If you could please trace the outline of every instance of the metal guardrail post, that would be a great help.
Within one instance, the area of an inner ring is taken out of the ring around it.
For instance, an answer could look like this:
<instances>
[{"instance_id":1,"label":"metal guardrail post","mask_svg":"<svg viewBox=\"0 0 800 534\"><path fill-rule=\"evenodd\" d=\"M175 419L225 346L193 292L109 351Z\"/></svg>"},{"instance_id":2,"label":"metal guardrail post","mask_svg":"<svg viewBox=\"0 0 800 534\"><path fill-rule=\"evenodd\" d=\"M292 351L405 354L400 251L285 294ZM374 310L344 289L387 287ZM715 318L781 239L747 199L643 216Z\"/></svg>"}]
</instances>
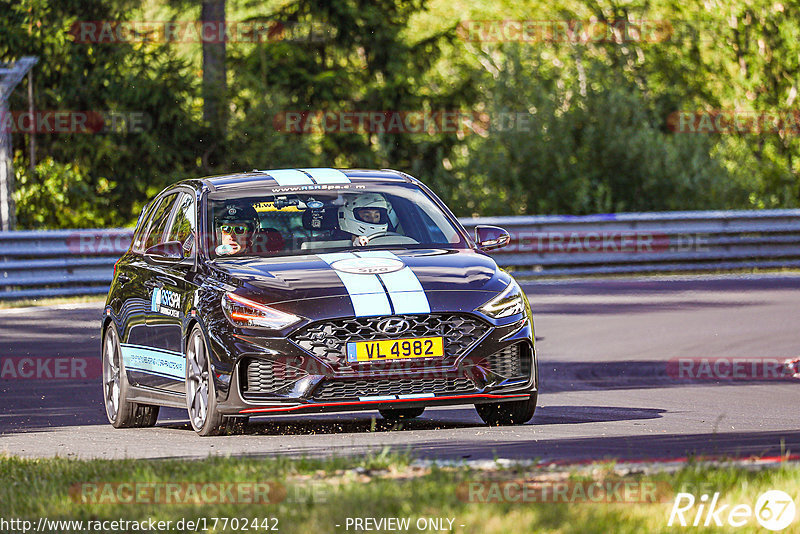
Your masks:
<instances>
[{"instance_id":1,"label":"metal guardrail post","mask_svg":"<svg viewBox=\"0 0 800 534\"><path fill-rule=\"evenodd\" d=\"M10 123L9 118L10 111L8 107L8 99L15 86L19 83L33 66L38 62L38 58L34 56L26 56L13 63L4 64L0 65L0 231L14 230L16 224L15 207L13 198L14 184L13 161L13 152L11 144L11 132L6 130L6 125Z\"/></svg>"}]
</instances>

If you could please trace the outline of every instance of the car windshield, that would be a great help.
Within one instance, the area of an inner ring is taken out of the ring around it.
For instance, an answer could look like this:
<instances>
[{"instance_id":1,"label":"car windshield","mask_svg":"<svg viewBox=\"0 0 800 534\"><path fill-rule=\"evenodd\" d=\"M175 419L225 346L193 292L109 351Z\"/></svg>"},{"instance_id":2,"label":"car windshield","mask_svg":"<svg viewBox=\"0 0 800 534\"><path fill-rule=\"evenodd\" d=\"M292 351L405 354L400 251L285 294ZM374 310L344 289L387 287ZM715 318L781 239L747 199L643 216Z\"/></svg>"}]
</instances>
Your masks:
<instances>
[{"instance_id":1,"label":"car windshield","mask_svg":"<svg viewBox=\"0 0 800 534\"><path fill-rule=\"evenodd\" d=\"M468 248L467 243L460 232L440 209L426 194L413 184L345 184L321 186L297 192L285 187L263 188L257 191L237 191L236 197L224 192L213 192L208 196L209 254L212 258L238 256L280 256L336 252L358 248Z\"/></svg>"}]
</instances>

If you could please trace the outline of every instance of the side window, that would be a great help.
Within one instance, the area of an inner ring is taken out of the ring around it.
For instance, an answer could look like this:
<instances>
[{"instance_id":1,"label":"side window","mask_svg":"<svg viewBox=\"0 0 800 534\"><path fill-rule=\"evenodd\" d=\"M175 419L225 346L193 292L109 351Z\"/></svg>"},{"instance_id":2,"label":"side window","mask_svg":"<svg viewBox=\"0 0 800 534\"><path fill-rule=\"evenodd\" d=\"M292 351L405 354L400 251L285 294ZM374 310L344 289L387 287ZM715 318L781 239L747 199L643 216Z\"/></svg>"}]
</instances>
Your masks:
<instances>
[{"instance_id":1,"label":"side window","mask_svg":"<svg viewBox=\"0 0 800 534\"><path fill-rule=\"evenodd\" d=\"M426 231L427 237L426 241L433 243L446 243L449 241L439 227L424 210L420 209L418 212L421 218Z\"/></svg>"},{"instance_id":2,"label":"side window","mask_svg":"<svg viewBox=\"0 0 800 534\"><path fill-rule=\"evenodd\" d=\"M146 228L149 223L149 218L146 218L146 215L152 206L149 202L143 208L138 219L134 230L132 250L135 252L139 253L143 252L143 238Z\"/></svg>"},{"instance_id":3,"label":"side window","mask_svg":"<svg viewBox=\"0 0 800 534\"><path fill-rule=\"evenodd\" d=\"M144 243L142 248L146 250L150 247L163 242L163 235L169 219L169 215L174 204L178 196L177 194L172 194L162 198L158 205L155 208L149 222L148 229L144 238Z\"/></svg>"},{"instance_id":4,"label":"side window","mask_svg":"<svg viewBox=\"0 0 800 534\"><path fill-rule=\"evenodd\" d=\"M192 195L184 192L178 198L169 231L166 241L180 241L188 255L192 255L196 225L194 203L194 199Z\"/></svg>"}]
</instances>

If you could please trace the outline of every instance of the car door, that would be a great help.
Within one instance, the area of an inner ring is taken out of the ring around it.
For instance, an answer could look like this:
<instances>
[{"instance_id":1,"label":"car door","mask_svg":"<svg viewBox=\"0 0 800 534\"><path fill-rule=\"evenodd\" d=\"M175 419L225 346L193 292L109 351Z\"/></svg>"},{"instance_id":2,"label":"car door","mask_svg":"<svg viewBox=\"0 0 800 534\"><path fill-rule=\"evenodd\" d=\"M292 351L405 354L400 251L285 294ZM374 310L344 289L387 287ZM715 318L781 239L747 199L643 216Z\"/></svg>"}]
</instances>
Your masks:
<instances>
[{"instance_id":1,"label":"car door","mask_svg":"<svg viewBox=\"0 0 800 534\"><path fill-rule=\"evenodd\" d=\"M149 386L177 393L184 393L185 365L183 335L187 312L196 287L193 282L195 262L196 210L195 193L185 190L179 192L162 232L159 242L150 245L150 251L156 244L159 252L169 251L169 256L144 253L150 274L151 298L151 307L146 319L149 343L158 364L150 379Z\"/></svg>"},{"instance_id":2,"label":"car door","mask_svg":"<svg viewBox=\"0 0 800 534\"><path fill-rule=\"evenodd\" d=\"M157 198L142 236L134 241L132 248L133 253L130 267L135 276L129 283L132 287L131 292L135 294L136 302L142 302L135 307L140 310L136 315L136 320L131 322L125 341L122 345L122 354L129 382L134 385L161 388L170 375L168 371L171 366L172 354L158 352L159 344L148 324L151 319L159 281L146 251L161 242L178 197L178 192L171 192Z\"/></svg>"},{"instance_id":3,"label":"car door","mask_svg":"<svg viewBox=\"0 0 800 534\"><path fill-rule=\"evenodd\" d=\"M129 383L138 385L137 374L131 366L131 356L136 347L147 345L146 316L150 306L150 293L145 285L149 272L143 257L143 247L144 239L154 218L163 208L162 198L158 198L143 210L133 236L132 249L118 261L115 268L115 280L119 288L118 294L121 302L119 310L123 330L120 337L122 354Z\"/></svg>"}]
</instances>

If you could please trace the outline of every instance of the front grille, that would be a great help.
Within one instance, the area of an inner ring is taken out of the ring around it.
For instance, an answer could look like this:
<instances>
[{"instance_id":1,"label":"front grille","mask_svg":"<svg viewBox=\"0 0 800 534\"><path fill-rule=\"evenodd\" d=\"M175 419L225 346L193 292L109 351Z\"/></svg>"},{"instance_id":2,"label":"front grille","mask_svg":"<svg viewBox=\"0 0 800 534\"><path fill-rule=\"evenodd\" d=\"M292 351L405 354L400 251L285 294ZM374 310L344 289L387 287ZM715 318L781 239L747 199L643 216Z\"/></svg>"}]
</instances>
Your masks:
<instances>
[{"instance_id":1,"label":"front grille","mask_svg":"<svg viewBox=\"0 0 800 534\"><path fill-rule=\"evenodd\" d=\"M253 358L245 361L244 382L242 389L246 393L259 393L276 392L292 385L299 380L308 375L305 371L284 364L284 363L266 359Z\"/></svg>"},{"instance_id":2,"label":"front grille","mask_svg":"<svg viewBox=\"0 0 800 534\"><path fill-rule=\"evenodd\" d=\"M398 334L386 334L376 328L380 322L388 318L384 316L331 320L311 324L289 337L292 341L308 352L337 368L341 366L347 366L346 353L347 342L383 339L443 336L445 357L441 365L450 365L491 328L488 324L472 316L460 314L428 314L424 315L399 315L390 317L408 321L410 328Z\"/></svg>"},{"instance_id":3,"label":"front grille","mask_svg":"<svg viewBox=\"0 0 800 534\"><path fill-rule=\"evenodd\" d=\"M523 344L519 343L514 345L507 347L489 356L483 361L483 365L490 371L503 379L517 378L522 377L526 378L530 377L531 369L531 360L528 348Z\"/></svg>"},{"instance_id":4,"label":"front grille","mask_svg":"<svg viewBox=\"0 0 800 534\"><path fill-rule=\"evenodd\" d=\"M401 395L431 393L438 394L450 394L471 393L477 390L473 381L467 378L453 378L413 379L402 378L394 380L374 379L327 380L318 386L312 397L316 400L349 399L357 399L365 396L388 395Z\"/></svg>"}]
</instances>

